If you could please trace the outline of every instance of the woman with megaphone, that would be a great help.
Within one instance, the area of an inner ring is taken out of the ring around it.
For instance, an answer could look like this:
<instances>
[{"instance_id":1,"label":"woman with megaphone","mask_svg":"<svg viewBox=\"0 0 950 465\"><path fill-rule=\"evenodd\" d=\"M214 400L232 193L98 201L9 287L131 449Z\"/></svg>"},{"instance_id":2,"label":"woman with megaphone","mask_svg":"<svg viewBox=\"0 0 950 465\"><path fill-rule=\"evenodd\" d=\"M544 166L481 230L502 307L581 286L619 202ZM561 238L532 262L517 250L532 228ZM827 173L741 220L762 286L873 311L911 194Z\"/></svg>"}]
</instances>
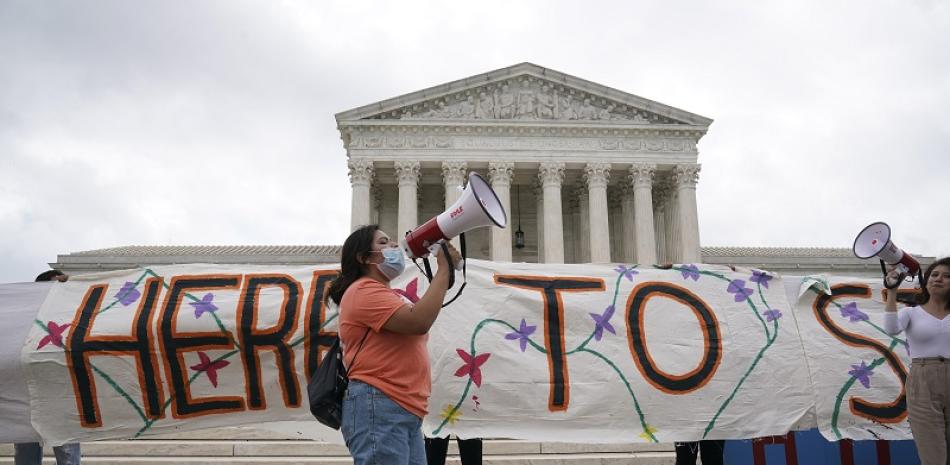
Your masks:
<instances>
[{"instance_id":1,"label":"woman with megaphone","mask_svg":"<svg viewBox=\"0 0 950 465\"><path fill-rule=\"evenodd\" d=\"M421 422L427 411L431 385L430 365L427 346L428 332L440 312L449 284L449 277L454 271L445 252L437 252L438 268L425 293L415 302L406 301L390 287L390 282L405 270L405 256L400 246L376 225L368 225L355 230L343 243L341 255L341 272L330 286L328 295L339 307L339 333L344 349L344 362L348 367L350 380L343 402L341 429L355 465L426 465L426 459ZM444 244L453 264L459 261L460 255L451 244ZM351 349L360 355L355 362Z\"/></svg>"},{"instance_id":2,"label":"woman with megaphone","mask_svg":"<svg viewBox=\"0 0 950 465\"><path fill-rule=\"evenodd\" d=\"M901 269L894 267L887 272L884 285L889 288L885 305L884 329L890 335L906 332L912 362L905 387L910 426L922 465L947 465L950 451L950 257L945 257L931 264L922 276L921 291L917 299L918 305L897 310L897 286L905 277Z\"/></svg>"}]
</instances>

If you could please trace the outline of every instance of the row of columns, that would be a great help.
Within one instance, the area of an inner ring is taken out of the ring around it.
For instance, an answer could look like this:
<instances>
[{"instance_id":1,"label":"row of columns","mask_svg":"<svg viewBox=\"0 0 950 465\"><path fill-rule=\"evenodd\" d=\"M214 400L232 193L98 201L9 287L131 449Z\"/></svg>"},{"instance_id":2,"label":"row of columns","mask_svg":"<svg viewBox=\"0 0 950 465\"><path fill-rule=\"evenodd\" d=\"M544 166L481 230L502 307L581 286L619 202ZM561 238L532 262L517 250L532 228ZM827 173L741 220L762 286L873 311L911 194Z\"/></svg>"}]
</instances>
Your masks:
<instances>
[{"instance_id":1,"label":"row of columns","mask_svg":"<svg viewBox=\"0 0 950 465\"><path fill-rule=\"evenodd\" d=\"M675 165L670 182L654 184L656 164L636 163L631 167L621 188L621 210L622 252L624 261L648 264L664 261L690 263L700 262L697 212L695 190L700 169L698 164ZM584 188L577 190L580 258L593 263L610 263L610 229L607 187L611 174L611 164L606 162L591 162L586 164L583 175ZM564 263L563 219L561 194L565 167L564 162L541 162L538 170L539 256L544 263ZM398 185L398 233L408 231L418 224L418 188L421 168L418 161L396 161L395 168ZM371 187L375 173L372 160L352 158L348 161L352 191L351 229L370 222L372 214ZM514 173L514 162L489 162L488 178L506 212L510 212L510 190ZM466 161L444 161L442 167L446 208L457 200L466 179L467 165ZM494 261L512 261L512 241L511 228L491 228L490 255Z\"/></svg>"}]
</instances>

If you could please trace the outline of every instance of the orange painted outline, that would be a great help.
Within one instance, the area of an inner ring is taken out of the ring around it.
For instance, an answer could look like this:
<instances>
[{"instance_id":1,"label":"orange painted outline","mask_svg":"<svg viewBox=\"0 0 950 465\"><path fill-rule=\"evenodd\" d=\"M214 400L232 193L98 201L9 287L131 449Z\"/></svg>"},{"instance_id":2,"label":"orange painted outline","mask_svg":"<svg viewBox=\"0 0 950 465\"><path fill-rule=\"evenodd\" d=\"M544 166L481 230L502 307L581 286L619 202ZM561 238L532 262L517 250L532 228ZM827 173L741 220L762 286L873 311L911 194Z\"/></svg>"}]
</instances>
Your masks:
<instances>
[{"instance_id":1,"label":"orange painted outline","mask_svg":"<svg viewBox=\"0 0 950 465\"><path fill-rule=\"evenodd\" d=\"M184 360L184 354L188 352L196 352L204 350L226 350L235 348L232 342L225 344L208 344L200 346L176 349L172 355L176 357L182 367L181 379L185 387L184 394L187 403L194 405L217 401L235 401L240 403L240 408L220 408L185 414L179 414L174 385L171 380L172 371L168 362L168 352L165 347L163 329L161 323L178 280L229 279L235 279L236 285L229 286L189 287L188 292L226 289L239 289L242 275L238 274L212 274L210 275L180 275L172 277L159 316L159 342L162 352L165 356L163 362L169 387L172 409L172 417L176 419L189 418L223 413L238 412L246 410L244 398L236 396L213 396L200 398L197 402L191 396L188 372L189 367ZM172 310L170 336L174 339L188 339L196 337L219 337L223 334L219 331L211 332L193 332L181 333L177 331L178 313L186 292L180 292ZM186 335L192 337L177 337L181 335Z\"/></svg>"},{"instance_id":2,"label":"orange painted outline","mask_svg":"<svg viewBox=\"0 0 950 465\"><path fill-rule=\"evenodd\" d=\"M268 283L257 286L254 295L254 304L250 329L252 336L266 336L275 334L277 329L285 323L287 315L284 309L287 305L291 291L288 287L280 283ZM249 410L263 410L267 409L266 393L263 386L261 371L262 364L258 352L264 350L273 352L278 362L282 361L289 364L293 378L289 381L295 384L299 394L297 403L292 404L288 396L287 387L288 382L281 370L278 370L279 381L285 406L295 408L300 406L300 400L303 396L296 370L294 349L289 345L298 328L301 298L297 298L297 317L293 319L291 327L287 334L282 340L288 348L289 354L289 360L284 361L276 347L254 346L254 355L257 359L257 370L258 389L261 394L261 407L248 406ZM275 325L267 330L258 330L257 321L260 291L266 287L280 287L285 289L283 300L280 306L279 318ZM240 298L236 313L236 322L237 328L243 327L243 310L250 281L256 278L276 278L289 280L297 289L297 295L302 296L302 287L299 281L286 274L268 274L246 274L241 289ZM251 398L248 366L246 362L242 363L245 373L245 388L247 399ZM242 333L239 329L238 333L242 348L246 343ZM241 356L244 361L244 353L242 349Z\"/></svg>"},{"instance_id":3,"label":"orange painted outline","mask_svg":"<svg viewBox=\"0 0 950 465\"><path fill-rule=\"evenodd\" d=\"M855 396L849 397L849 410L855 415L878 423L899 423L907 417L907 410L895 418L882 418L865 414L854 409L856 404L861 404L871 408L879 408L884 409L897 407L902 396L906 400L906 386L902 383L900 395L891 403L879 403L866 401ZM861 283L844 283L831 287L831 291L844 287L855 287L864 289L863 294L846 294L839 296L831 295L827 300L826 310L837 297L856 297L869 298L873 295L870 286ZM844 330L833 321L829 314L828 323L839 331L869 342L883 351L888 349L876 341L867 337ZM821 299L820 295L813 300L812 308L815 318L820 325L824 326L819 314L818 304ZM840 338L832 332L828 331L834 337L848 346L872 350L868 345L859 345ZM897 362L903 370L908 373L899 356L894 356Z\"/></svg>"},{"instance_id":4,"label":"orange painted outline","mask_svg":"<svg viewBox=\"0 0 950 465\"><path fill-rule=\"evenodd\" d=\"M313 301L316 297L317 293L317 284L321 276L334 276L339 274L339 270L316 270L313 274L310 289L310 293L305 304L304 321L305 325L309 325L313 307ZM324 335L338 337L338 332L325 332L321 330L316 334L306 334L304 344L304 355L305 359L304 363L305 373L309 382L311 378L308 369L311 363L311 358L310 354L312 346L319 336ZM324 297L320 303L319 311L321 324L325 324L326 320L327 300L327 291L332 283L332 281L326 281L322 294ZM317 345L317 353L318 367L329 347ZM306 329L309 333L310 328L305 326Z\"/></svg>"},{"instance_id":5,"label":"orange painted outline","mask_svg":"<svg viewBox=\"0 0 950 465\"><path fill-rule=\"evenodd\" d=\"M704 325L702 316L698 310L686 301L677 296L654 291L643 297L642 304L638 312L638 321L640 328L640 343L651 366L658 374L674 381L681 381L697 374L709 360L709 350L711 338L708 327ZM645 326L645 307L647 302L655 296L655 294L662 294L655 297L663 297L677 301L691 310L699 322L704 337L704 346L703 357L696 368L682 375L674 375L660 369L652 357L647 345ZM657 389L668 394L679 395L688 394L705 386L717 371L722 359L722 349L720 353L708 375L693 388L683 391L676 391L668 389L654 382L646 373L635 350L632 332L632 328L628 327L628 345L638 370L646 381ZM705 303L705 301L688 289L669 282L650 281L639 284L628 295L626 314L626 321L629 321L633 299L641 288L648 286L664 285L679 290L699 301ZM722 341L718 320L710 306L706 304L714 323L715 333L717 340Z\"/></svg>"},{"instance_id":6,"label":"orange painted outline","mask_svg":"<svg viewBox=\"0 0 950 465\"><path fill-rule=\"evenodd\" d=\"M598 284L598 288L592 289L554 289L557 302L558 313L557 318L561 322L559 336L562 348L566 348L564 316L564 305L561 292L581 292L604 291L606 288L604 280L599 278L579 277L554 277L523 275L501 275L495 274L492 279L496 285L500 285L528 290L541 293L543 303L545 332L544 330L545 346L548 351L547 359L549 371L549 392L548 407L550 412L567 411L570 403L570 378L565 351L561 352L564 384L564 399L563 406L557 406L553 404L555 386L553 361L551 355L547 316L548 298L544 289L540 288L520 285L512 283L500 283L498 278L505 278L547 282L566 280Z\"/></svg>"}]
</instances>

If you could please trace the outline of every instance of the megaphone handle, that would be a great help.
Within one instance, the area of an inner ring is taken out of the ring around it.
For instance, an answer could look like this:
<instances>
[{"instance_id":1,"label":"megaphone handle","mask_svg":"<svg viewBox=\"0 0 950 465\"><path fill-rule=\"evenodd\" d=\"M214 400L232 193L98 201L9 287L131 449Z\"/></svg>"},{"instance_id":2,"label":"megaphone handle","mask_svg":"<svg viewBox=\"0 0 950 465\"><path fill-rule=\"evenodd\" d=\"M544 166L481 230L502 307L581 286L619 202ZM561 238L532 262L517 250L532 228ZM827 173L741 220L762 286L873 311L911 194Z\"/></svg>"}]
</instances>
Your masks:
<instances>
[{"instance_id":1,"label":"megaphone handle","mask_svg":"<svg viewBox=\"0 0 950 465\"><path fill-rule=\"evenodd\" d=\"M892 283L888 280L888 273L883 259L879 259L883 275L883 286L887 289L892 290L898 288L906 276L904 273L901 273L896 281Z\"/></svg>"},{"instance_id":2,"label":"megaphone handle","mask_svg":"<svg viewBox=\"0 0 950 465\"><path fill-rule=\"evenodd\" d=\"M449 283L447 289L451 289L455 283L455 275L454 271L455 265L452 258L451 254L449 252L448 247L444 241L439 241L438 243L440 246L448 264L449 269L452 270L449 274Z\"/></svg>"}]
</instances>

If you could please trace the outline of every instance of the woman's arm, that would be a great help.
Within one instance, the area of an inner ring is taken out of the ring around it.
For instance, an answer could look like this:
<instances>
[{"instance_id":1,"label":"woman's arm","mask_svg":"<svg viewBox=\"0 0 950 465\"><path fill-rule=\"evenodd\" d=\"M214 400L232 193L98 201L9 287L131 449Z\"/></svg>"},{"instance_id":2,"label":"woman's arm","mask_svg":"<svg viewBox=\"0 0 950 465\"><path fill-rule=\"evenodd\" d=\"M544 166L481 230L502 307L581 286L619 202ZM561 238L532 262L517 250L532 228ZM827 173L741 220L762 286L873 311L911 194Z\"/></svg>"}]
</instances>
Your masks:
<instances>
[{"instance_id":1,"label":"woman's arm","mask_svg":"<svg viewBox=\"0 0 950 465\"><path fill-rule=\"evenodd\" d=\"M439 252L437 257L438 263L437 270L425 293L415 305L407 304L397 310L389 319L382 329L398 333L419 335L426 334L434 323L441 309L448 287L450 273L454 273L455 269L449 266L444 253ZM460 256L456 250L451 244L447 243L454 262L458 263Z\"/></svg>"},{"instance_id":2,"label":"woman's arm","mask_svg":"<svg viewBox=\"0 0 950 465\"><path fill-rule=\"evenodd\" d=\"M897 300L898 288L886 289L886 295L884 321L884 331L891 335L896 335L906 329L906 322L909 318L899 318L897 307ZM895 282L903 277L895 270L893 269L887 273L886 279ZM904 320L902 325L900 320Z\"/></svg>"}]
</instances>

